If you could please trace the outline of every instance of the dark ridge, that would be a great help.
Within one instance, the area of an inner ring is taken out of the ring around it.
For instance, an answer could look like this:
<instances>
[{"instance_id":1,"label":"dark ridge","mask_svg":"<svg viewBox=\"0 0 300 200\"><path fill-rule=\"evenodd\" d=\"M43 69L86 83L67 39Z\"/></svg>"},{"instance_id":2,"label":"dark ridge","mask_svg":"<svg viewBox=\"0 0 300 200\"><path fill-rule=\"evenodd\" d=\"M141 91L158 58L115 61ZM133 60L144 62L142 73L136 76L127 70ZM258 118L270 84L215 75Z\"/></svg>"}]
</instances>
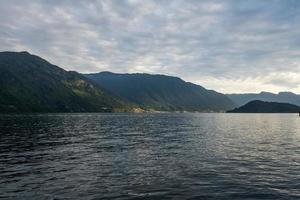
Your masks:
<instances>
[{"instance_id":1,"label":"dark ridge","mask_svg":"<svg viewBox=\"0 0 300 200\"><path fill-rule=\"evenodd\" d=\"M85 112L105 112L124 111L128 109L127 105L126 105L119 100L109 95L105 90L91 82L91 81L84 76L76 72L69 72L52 64L41 58L26 52L0 52L0 112Z\"/></svg>"},{"instance_id":2,"label":"dark ridge","mask_svg":"<svg viewBox=\"0 0 300 200\"><path fill-rule=\"evenodd\" d=\"M212 90L208 90L198 85L184 81L177 77L162 75L159 74L155 75L142 73L126 74L107 72L100 72L102 73L86 74L86 76L95 83L104 88L126 101L135 103L146 109L150 109L168 111L183 111L220 112L236 107L233 102L223 94L216 92Z\"/></svg>"},{"instance_id":3,"label":"dark ridge","mask_svg":"<svg viewBox=\"0 0 300 200\"><path fill-rule=\"evenodd\" d=\"M300 108L299 106L287 103L270 102L266 102L258 100L254 100L238 108L228 111L230 113L296 113L300 112Z\"/></svg>"}]
</instances>

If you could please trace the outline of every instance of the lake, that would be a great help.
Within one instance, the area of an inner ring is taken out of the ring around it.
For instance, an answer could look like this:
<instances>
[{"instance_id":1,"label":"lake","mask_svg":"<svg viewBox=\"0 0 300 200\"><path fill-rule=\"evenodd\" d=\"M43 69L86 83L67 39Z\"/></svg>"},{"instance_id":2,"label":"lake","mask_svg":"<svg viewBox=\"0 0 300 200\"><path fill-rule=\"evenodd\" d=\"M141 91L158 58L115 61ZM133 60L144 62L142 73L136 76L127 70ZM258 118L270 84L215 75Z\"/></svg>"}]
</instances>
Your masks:
<instances>
[{"instance_id":1,"label":"lake","mask_svg":"<svg viewBox=\"0 0 300 200\"><path fill-rule=\"evenodd\" d=\"M7 199L156 199L293 199L300 199L300 117L296 114L236 114L170 113L154 113L152 114L45 114L23 115L0 115L0 198Z\"/></svg>"}]
</instances>

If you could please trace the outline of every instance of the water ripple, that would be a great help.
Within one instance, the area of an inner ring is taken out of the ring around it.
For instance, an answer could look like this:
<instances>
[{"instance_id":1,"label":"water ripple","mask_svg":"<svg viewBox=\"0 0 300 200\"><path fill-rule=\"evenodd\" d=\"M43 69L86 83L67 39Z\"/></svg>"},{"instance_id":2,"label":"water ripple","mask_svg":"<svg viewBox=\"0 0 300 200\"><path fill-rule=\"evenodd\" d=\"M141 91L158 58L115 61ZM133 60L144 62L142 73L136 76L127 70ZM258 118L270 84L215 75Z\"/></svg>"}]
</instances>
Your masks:
<instances>
[{"instance_id":1,"label":"water ripple","mask_svg":"<svg viewBox=\"0 0 300 200\"><path fill-rule=\"evenodd\" d=\"M7 199L300 199L300 118L291 114L223 114L163 113L161 114L51 114L29 115L0 115L0 198Z\"/></svg>"}]
</instances>

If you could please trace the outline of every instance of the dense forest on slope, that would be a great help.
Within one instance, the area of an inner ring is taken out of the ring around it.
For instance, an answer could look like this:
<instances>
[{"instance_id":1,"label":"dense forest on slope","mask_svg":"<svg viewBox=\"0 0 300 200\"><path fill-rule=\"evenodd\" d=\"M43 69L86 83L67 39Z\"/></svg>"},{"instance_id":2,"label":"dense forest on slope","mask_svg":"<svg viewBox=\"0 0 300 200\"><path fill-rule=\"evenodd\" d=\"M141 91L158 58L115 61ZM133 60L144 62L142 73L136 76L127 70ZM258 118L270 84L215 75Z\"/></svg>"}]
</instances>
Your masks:
<instances>
[{"instance_id":1,"label":"dense forest on slope","mask_svg":"<svg viewBox=\"0 0 300 200\"><path fill-rule=\"evenodd\" d=\"M126 105L122 102L112 97L104 90L100 87L94 84L84 76L76 72L68 71L51 64L45 60L37 56L32 55L27 52L22 52L18 53L12 52L0 52L0 112L102 112L125 111L130 110L130 107Z\"/></svg>"},{"instance_id":2,"label":"dense forest on slope","mask_svg":"<svg viewBox=\"0 0 300 200\"><path fill-rule=\"evenodd\" d=\"M108 72L100 72L102 73L90 74L86 74L86 76L100 86L108 90L112 93L126 101L135 103L146 109L162 110L171 111L177 110L182 111L225 111L235 107L234 103L229 98L222 94L212 90L208 90L198 85L188 82L186 82L179 78L165 75L135 74L120 74Z\"/></svg>"}]
</instances>

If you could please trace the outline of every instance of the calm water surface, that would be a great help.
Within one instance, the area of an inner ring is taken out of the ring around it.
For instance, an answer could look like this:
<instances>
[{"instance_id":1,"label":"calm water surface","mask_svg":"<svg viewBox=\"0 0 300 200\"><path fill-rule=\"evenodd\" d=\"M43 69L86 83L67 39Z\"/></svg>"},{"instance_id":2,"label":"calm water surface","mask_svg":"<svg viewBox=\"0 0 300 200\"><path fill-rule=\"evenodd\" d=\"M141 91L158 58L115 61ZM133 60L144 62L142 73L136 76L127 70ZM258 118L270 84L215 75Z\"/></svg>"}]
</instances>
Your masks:
<instances>
[{"instance_id":1,"label":"calm water surface","mask_svg":"<svg viewBox=\"0 0 300 200\"><path fill-rule=\"evenodd\" d=\"M300 117L294 114L202 114L182 113L180 114L54 114L32 115L0 115L0 198L8 199L160 199L300 199Z\"/></svg>"}]
</instances>

